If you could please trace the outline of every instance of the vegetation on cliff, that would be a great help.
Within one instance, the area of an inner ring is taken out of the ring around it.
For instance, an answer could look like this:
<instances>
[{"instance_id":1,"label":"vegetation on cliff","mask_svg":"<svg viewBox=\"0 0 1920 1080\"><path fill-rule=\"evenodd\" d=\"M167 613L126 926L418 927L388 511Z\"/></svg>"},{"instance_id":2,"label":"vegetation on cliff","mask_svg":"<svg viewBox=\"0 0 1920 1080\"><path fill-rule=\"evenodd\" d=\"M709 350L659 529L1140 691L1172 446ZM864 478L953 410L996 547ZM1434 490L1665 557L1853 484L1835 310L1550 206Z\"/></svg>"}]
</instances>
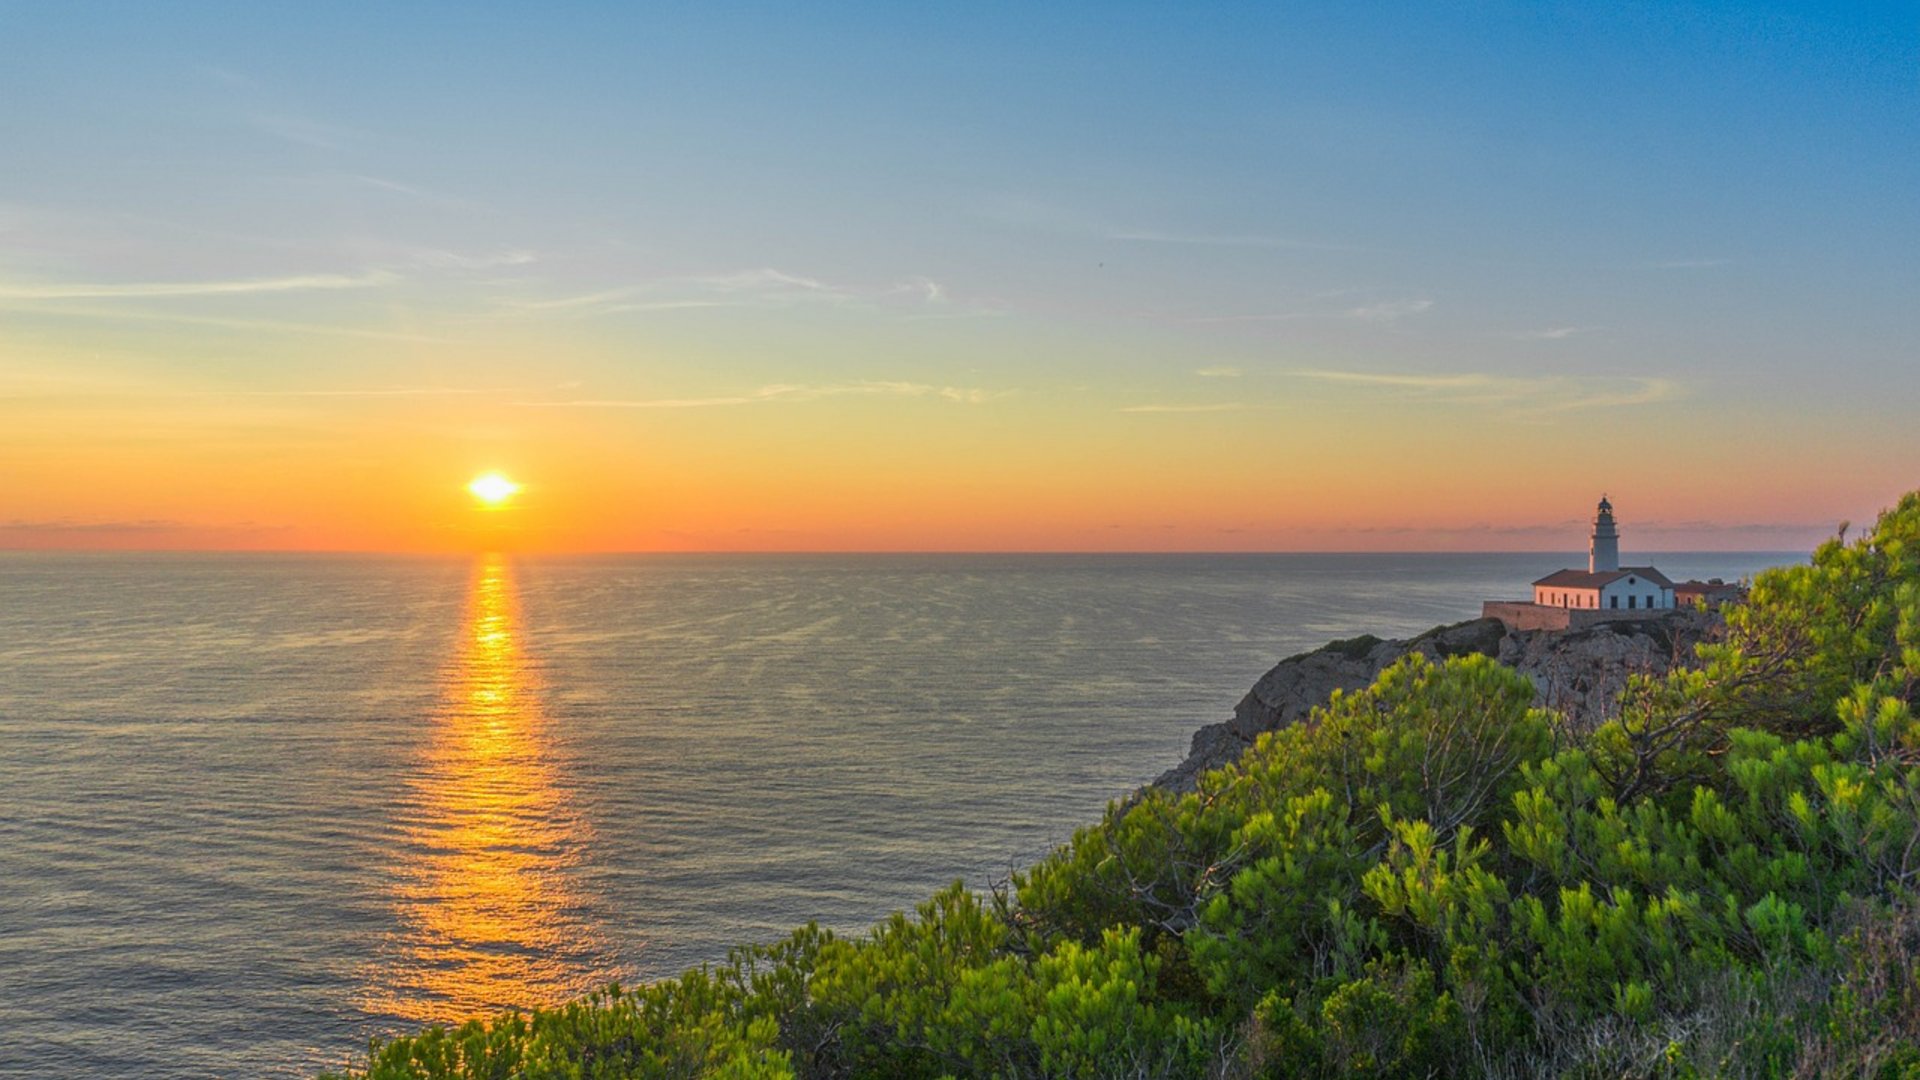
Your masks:
<instances>
[{"instance_id":1,"label":"vegetation on cliff","mask_svg":"<svg viewBox=\"0 0 1920 1080\"><path fill-rule=\"evenodd\" d=\"M670 981L377 1044L359 1077L1517 1076L1920 1075L1920 722L1920 495L1910 495L1855 544L1826 543L1808 565L1765 573L1696 668L1633 681L1616 720L1586 734L1531 706L1531 684L1483 656L1399 661L1366 690L1336 696L1308 722L1265 735L1244 757L1178 797L1158 790L1122 805L1000 891L981 897L955 886L856 938L811 927Z\"/></svg>"}]
</instances>

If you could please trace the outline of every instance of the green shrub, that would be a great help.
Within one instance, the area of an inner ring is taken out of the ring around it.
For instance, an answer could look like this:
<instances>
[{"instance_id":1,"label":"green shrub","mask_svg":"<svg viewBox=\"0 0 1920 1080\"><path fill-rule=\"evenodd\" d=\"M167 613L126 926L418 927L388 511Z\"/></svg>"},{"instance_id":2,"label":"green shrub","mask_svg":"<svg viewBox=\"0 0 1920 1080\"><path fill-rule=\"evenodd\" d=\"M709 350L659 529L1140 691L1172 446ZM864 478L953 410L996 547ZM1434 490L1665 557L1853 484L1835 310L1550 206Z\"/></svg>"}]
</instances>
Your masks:
<instances>
[{"instance_id":1,"label":"green shrub","mask_svg":"<svg viewBox=\"0 0 1920 1080\"><path fill-rule=\"evenodd\" d=\"M1629 683L1618 718L1585 737L1559 734L1525 679L1481 656L1401 660L1361 692L1337 695L1304 723L1264 736L1238 763L1205 776L1191 795L1152 791L1121 805L988 899L954 886L857 938L812 928L661 983L375 1044L359 1078L867 1077L1853 1076L1920 1077L1920 558L1920 495L1909 495L1860 541L1822 545L1808 565L1763 573L1695 667Z\"/></svg>"}]
</instances>

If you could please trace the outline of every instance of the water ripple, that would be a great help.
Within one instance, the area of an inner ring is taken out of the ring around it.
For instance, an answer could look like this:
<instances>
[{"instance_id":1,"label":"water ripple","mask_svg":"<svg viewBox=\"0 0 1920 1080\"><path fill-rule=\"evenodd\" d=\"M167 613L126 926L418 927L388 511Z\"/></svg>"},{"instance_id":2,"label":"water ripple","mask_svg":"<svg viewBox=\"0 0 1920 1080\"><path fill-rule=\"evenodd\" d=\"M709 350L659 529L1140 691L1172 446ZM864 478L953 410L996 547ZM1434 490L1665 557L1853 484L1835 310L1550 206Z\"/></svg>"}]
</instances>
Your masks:
<instances>
[{"instance_id":1,"label":"water ripple","mask_svg":"<svg viewBox=\"0 0 1920 1080\"><path fill-rule=\"evenodd\" d=\"M663 976L812 919L853 930L957 877L979 886L1026 861L1181 756L1194 726L1219 719L1272 660L1332 637L1411 632L1465 616L1564 560L1531 556L1034 557L682 557L487 561L267 556L0 556L0 1032L0 1074L175 1078L297 1076L346 1061L372 1034L567 996L604 979ZM1736 576L1779 557L1661 557L1669 574Z\"/></svg>"}]
</instances>

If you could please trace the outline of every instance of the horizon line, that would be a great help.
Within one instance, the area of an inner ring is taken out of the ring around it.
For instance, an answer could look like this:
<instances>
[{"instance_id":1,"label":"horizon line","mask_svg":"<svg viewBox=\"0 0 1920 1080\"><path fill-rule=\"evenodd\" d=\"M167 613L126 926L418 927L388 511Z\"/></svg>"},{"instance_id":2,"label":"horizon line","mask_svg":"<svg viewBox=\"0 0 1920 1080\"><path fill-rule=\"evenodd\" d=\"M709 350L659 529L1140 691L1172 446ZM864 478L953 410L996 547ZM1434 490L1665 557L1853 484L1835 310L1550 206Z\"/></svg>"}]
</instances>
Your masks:
<instances>
[{"instance_id":1,"label":"horizon line","mask_svg":"<svg viewBox=\"0 0 1920 1080\"><path fill-rule=\"evenodd\" d=\"M538 558L594 557L819 556L829 557L924 556L1163 556L1398 555L1520 556L1570 554L1556 549L1441 549L1419 548L1356 549L891 549L607 549L576 550L536 549L523 550L497 549L458 550L327 548L128 548L106 547L20 547L0 545L0 555L192 555L465 558L495 555ZM1669 548L1646 549L1633 553L1635 557L1714 554L1747 555L1812 554L1811 548Z\"/></svg>"}]
</instances>

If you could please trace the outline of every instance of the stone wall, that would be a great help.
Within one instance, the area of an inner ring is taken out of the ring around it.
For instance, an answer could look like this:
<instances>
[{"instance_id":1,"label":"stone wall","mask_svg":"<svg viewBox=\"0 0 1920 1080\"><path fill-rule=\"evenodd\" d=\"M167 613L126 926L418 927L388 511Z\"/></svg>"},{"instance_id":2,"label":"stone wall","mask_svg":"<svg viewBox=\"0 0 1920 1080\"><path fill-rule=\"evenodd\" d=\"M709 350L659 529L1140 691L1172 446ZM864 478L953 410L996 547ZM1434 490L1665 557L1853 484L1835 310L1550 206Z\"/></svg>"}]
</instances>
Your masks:
<instances>
[{"instance_id":1,"label":"stone wall","mask_svg":"<svg viewBox=\"0 0 1920 1080\"><path fill-rule=\"evenodd\" d=\"M1539 630L1560 631L1585 628L1605 624L1659 620L1669 609L1614 609L1610 608L1592 609L1569 608L1518 601L1483 601L1482 618L1499 619L1509 631L1530 631Z\"/></svg>"},{"instance_id":2,"label":"stone wall","mask_svg":"<svg viewBox=\"0 0 1920 1080\"><path fill-rule=\"evenodd\" d=\"M1488 600L1483 603L1482 618L1499 619L1509 630L1520 631L1545 630L1564 631L1572 625L1573 609L1521 601L1506 601ZM1583 611L1576 614L1587 614Z\"/></svg>"}]
</instances>

